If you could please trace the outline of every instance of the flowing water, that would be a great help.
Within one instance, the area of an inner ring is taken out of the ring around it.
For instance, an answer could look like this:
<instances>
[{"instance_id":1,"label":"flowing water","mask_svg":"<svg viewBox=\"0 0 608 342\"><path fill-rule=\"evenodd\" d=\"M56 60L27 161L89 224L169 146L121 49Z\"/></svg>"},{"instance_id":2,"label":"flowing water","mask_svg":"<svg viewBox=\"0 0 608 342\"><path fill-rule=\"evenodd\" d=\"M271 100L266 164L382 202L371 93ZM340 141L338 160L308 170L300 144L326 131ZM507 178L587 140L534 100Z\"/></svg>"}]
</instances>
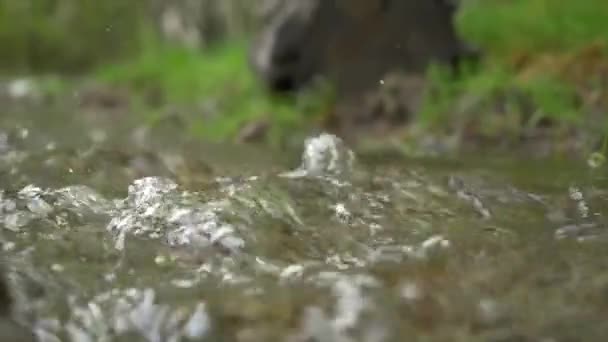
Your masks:
<instances>
[{"instance_id":1,"label":"flowing water","mask_svg":"<svg viewBox=\"0 0 608 342\"><path fill-rule=\"evenodd\" d=\"M302 147L300 160L289 153L280 156L254 147L205 144L186 140L183 127L169 120L151 129L141 129L121 113L85 113L25 107L6 110L0 120L0 236L5 274L10 290L0 296L6 309L11 296L14 307L0 311L4 340L26 341L30 332L40 341L499 341L603 341L608 331L608 256L606 223L608 190L605 170L589 171L585 165L555 161L537 162L500 157L471 157L449 160L357 156L338 138L325 134L311 137Z\"/></svg>"}]
</instances>

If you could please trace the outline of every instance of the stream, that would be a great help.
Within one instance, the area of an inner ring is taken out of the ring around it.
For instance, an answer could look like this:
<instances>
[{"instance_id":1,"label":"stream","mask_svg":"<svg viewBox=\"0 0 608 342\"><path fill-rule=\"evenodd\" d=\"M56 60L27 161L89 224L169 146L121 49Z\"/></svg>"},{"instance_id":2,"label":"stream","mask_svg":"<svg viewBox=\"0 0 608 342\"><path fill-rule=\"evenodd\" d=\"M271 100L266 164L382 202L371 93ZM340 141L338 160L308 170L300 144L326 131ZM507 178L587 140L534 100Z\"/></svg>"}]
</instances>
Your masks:
<instances>
[{"instance_id":1,"label":"stream","mask_svg":"<svg viewBox=\"0 0 608 342\"><path fill-rule=\"evenodd\" d=\"M608 230L608 174L571 161L522 159L506 156L463 156L459 158L407 158L388 155L360 156L333 134L313 134L296 153L270 151L254 146L205 143L187 138L179 124L169 121L143 129L132 116L91 111L80 115L61 108L23 106L6 109L0 118L0 239L6 289L0 288L2 341L243 341L331 342L375 341L604 341L608 331L605 318L608 313Z\"/></svg>"}]
</instances>

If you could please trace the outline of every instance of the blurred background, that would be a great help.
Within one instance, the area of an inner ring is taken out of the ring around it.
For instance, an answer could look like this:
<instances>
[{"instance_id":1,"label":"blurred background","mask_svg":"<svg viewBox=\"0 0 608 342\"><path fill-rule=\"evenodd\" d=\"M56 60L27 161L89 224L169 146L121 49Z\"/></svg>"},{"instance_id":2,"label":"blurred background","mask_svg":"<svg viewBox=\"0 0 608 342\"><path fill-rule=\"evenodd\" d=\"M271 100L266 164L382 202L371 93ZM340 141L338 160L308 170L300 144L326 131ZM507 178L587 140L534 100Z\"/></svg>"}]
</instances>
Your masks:
<instances>
[{"instance_id":1,"label":"blurred background","mask_svg":"<svg viewBox=\"0 0 608 342\"><path fill-rule=\"evenodd\" d=\"M110 111L136 117L147 125L162 124L167 118L178 119L188 134L210 140L260 142L277 145L316 129L340 130L343 120L336 124L336 112L341 108L335 83L321 83L289 95L272 94L253 73L248 58L251 53L253 39L280 13L279 0L250 1L246 0L18 0L0 0L0 76L4 108L15 102L60 105L75 102L80 110ZM354 132L367 132L373 124L375 136L389 137L400 144L418 144L422 141L447 141L455 145L479 145L488 141L510 147L526 142L548 141L560 151L598 149L606 128L606 109L608 105L608 61L606 50L608 39L608 3L603 0L554 1L550 0L462 0L455 15L455 30L462 39L476 48L481 58L475 65L463 66L455 73L431 65L424 73L424 90L417 93L415 113L402 120L393 120L401 105L409 108L408 78L387 78L388 86L371 88L363 110L370 112ZM356 133L358 139L366 134Z\"/></svg>"},{"instance_id":2,"label":"blurred background","mask_svg":"<svg viewBox=\"0 0 608 342\"><path fill-rule=\"evenodd\" d=\"M130 341L140 336L147 341L177 341L180 336L232 341L411 341L605 341L608 306L608 174L605 166L608 138L608 0L0 0L0 267L0 308L0 341L29 341L6 334L37 334L41 341Z\"/></svg>"}]
</instances>

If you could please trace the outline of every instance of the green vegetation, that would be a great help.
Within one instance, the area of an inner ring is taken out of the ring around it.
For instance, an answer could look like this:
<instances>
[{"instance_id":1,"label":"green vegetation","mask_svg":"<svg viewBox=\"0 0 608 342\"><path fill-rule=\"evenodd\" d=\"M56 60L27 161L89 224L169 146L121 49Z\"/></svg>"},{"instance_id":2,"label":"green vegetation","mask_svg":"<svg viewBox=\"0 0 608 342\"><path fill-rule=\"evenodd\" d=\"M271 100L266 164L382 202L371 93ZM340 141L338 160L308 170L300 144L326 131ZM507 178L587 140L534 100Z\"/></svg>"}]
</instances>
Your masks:
<instances>
[{"instance_id":1,"label":"green vegetation","mask_svg":"<svg viewBox=\"0 0 608 342\"><path fill-rule=\"evenodd\" d=\"M194 134L210 139L219 140L236 136L239 130L249 123L263 121L272 123L270 136L271 142L277 143L293 129L300 127L313 119L314 114L322 111L322 107L329 103L329 98L320 95L320 91L290 99L270 97L255 79L248 67L246 59L246 44L242 43L225 44L205 53L201 51L149 42L138 57L123 63L106 65L99 68L96 74L99 80L106 83L122 86L135 90L139 111L153 121L161 116L152 108L167 106L180 107Z\"/></svg>"},{"instance_id":2,"label":"green vegetation","mask_svg":"<svg viewBox=\"0 0 608 342\"><path fill-rule=\"evenodd\" d=\"M276 143L304 125L313 124L327 112L332 99L330 90L322 89L290 99L271 98L253 77L246 62L246 44L233 39L211 49L197 50L162 43L150 24L149 1L35 0L0 1L0 71L6 73L38 73L42 71L92 71L98 82L130 90L132 108L152 123L161 118L169 109L177 109L188 122L193 134L216 140L234 137L248 123L263 121L271 124L270 142ZM608 23L605 19L608 3L604 0L559 1L549 0L466 0L458 16L458 29L466 39L481 49L484 57L479 66L464 66L457 77L437 66L429 70L430 85L420 117L425 129L447 134L471 132L478 136L515 140L535 134L538 127L549 128L552 136L558 139L574 128L599 138L607 126L605 109L608 102Z\"/></svg>"},{"instance_id":3,"label":"green vegetation","mask_svg":"<svg viewBox=\"0 0 608 342\"><path fill-rule=\"evenodd\" d=\"M608 41L608 26L605 17L608 12L608 2L601 0L555 1L551 0L469 0L460 15L458 24L461 32L467 37L481 46L495 57L501 58L508 57L514 53L542 53L550 51L561 53L567 50L582 48L595 41Z\"/></svg>"},{"instance_id":4,"label":"green vegetation","mask_svg":"<svg viewBox=\"0 0 608 342\"><path fill-rule=\"evenodd\" d=\"M1 0L0 6L0 69L2 73L31 72L35 73L61 70L71 72L80 72L92 66L109 60L129 56L139 49L140 31L144 24L144 1L48 0Z\"/></svg>"},{"instance_id":5,"label":"green vegetation","mask_svg":"<svg viewBox=\"0 0 608 342\"><path fill-rule=\"evenodd\" d=\"M468 1L459 14L458 27L463 36L480 48L484 55L483 63L475 68L464 67L457 78L439 67L431 68L428 75L432 83L421 114L424 122L438 129L453 129L455 125L462 130L474 125L477 134L489 137L517 138L531 131L541 122L559 128L552 133L565 132L567 127L578 127L601 132L607 123L588 125L588 112L593 105L592 93L608 96L608 85L598 82L608 58L608 22L604 19L608 9L608 3L602 0L562 1L541 0L481 1ZM596 97L595 101L606 101Z\"/></svg>"}]
</instances>

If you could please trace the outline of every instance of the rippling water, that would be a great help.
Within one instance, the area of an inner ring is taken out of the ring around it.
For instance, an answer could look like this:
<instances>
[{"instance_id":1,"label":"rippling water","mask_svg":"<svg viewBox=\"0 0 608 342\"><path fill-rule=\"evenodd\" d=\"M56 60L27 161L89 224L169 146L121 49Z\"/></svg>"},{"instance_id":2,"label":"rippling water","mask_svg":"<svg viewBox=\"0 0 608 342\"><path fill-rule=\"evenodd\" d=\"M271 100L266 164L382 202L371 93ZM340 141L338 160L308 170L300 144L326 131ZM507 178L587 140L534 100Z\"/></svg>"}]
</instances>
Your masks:
<instances>
[{"instance_id":1,"label":"rippling water","mask_svg":"<svg viewBox=\"0 0 608 342\"><path fill-rule=\"evenodd\" d=\"M248 147L230 147L182 143L176 131L114 129L109 123L122 124L116 119L86 122L87 116L58 126L62 114L27 114L0 119L0 234L10 295L0 293L0 300L14 299L13 312L0 312L10 333L34 333L40 341L464 341L602 341L608 331L603 322L608 309L608 256L605 214L608 197L605 170L592 171L564 162L537 162L497 158L454 160L405 160L390 158L359 159L341 140L327 133L311 137L302 147L301 165L289 165L290 156L278 156Z\"/></svg>"}]
</instances>

